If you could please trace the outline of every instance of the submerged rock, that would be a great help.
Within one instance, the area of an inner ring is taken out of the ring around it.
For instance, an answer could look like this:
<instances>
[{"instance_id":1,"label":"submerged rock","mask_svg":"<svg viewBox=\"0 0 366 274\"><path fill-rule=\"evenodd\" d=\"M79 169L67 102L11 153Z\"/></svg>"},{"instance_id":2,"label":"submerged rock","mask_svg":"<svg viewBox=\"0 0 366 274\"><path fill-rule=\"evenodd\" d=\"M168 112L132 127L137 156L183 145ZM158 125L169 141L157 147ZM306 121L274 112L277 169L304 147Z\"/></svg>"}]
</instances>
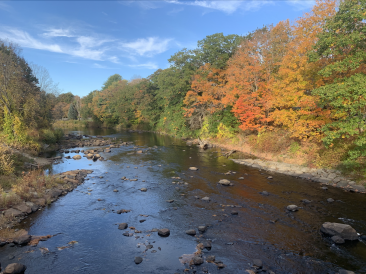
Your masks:
<instances>
[{"instance_id":1,"label":"submerged rock","mask_svg":"<svg viewBox=\"0 0 366 274\"><path fill-rule=\"evenodd\" d=\"M128 224L126 223L120 223L118 227L119 230L123 230L127 228L128 226Z\"/></svg>"},{"instance_id":2,"label":"submerged rock","mask_svg":"<svg viewBox=\"0 0 366 274\"><path fill-rule=\"evenodd\" d=\"M196 256L192 258L192 264L196 265L200 265L204 262L202 257Z\"/></svg>"}]
</instances>

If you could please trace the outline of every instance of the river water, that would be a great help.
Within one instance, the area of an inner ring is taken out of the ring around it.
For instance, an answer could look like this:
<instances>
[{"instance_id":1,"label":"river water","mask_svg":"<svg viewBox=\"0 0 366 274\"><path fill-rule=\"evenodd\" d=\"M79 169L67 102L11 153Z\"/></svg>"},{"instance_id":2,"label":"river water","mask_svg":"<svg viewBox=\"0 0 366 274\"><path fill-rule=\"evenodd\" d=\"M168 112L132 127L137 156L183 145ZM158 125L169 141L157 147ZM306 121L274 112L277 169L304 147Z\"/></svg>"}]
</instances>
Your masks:
<instances>
[{"instance_id":1,"label":"river water","mask_svg":"<svg viewBox=\"0 0 366 274\"><path fill-rule=\"evenodd\" d=\"M52 238L42 242L36 247L11 247L7 245L0 248L0 261L3 266L17 261L27 266L27 273L47 274L54 273L242 273L251 268L252 259L261 259L265 269L278 273L335 273L342 268L366 274L366 244L360 241L337 245L333 244L319 232L321 224L328 221L350 224L361 234L366 233L366 195L344 192L338 188L321 189L319 184L279 174L271 174L238 164L222 156L219 147L204 151L194 146L188 146L181 140L152 133L135 133L100 130L85 130L79 133L116 137L124 141L131 141L135 144L112 149L112 153L99 153L108 160L100 161L64 159L62 163L53 165L49 172L56 173L78 169L90 169L95 170L84 183L43 210L31 215L18 227L27 229L31 235L58 234ZM225 264L225 268L219 270L215 264L205 263L192 269L186 264L182 264L179 259L182 255L195 253L197 243L205 239L212 242L212 250L203 250L204 256L213 255ZM118 224L124 222L142 232L129 237L121 235L126 231L118 229ZM201 225L208 225L207 231L194 237L184 233L189 229L197 229ZM155 232L149 232L154 228L168 228L171 232L169 237L161 237ZM220 179L229 179L235 186L227 187L217 184ZM287 212L286 205L294 204L302 207L296 212ZM136 149L155 147L142 154L135 154ZM134 261L136 256L143 257L143 263L136 265ZM116 214L118 209L132 210L128 213ZM312 200L310 204L301 204L302 199ZM269 192L269 196L260 195L261 190ZM201 201L204 196L211 198L210 202ZM138 181L120 180L124 176ZM188 170L192 166L199 167L197 171ZM328 203L327 198L333 198L336 202ZM231 215L232 211L237 211L239 215ZM232 170L231 176L223 174ZM189 184L173 184L174 181ZM146 249L146 245L152 245L152 249ZM139 188L148 188L145 193ZM171 204L165 200L175 200ZM182 179L171 179L178 176ZM266 178L273 175L273 179Z\"/></svg>"}]
</instances>

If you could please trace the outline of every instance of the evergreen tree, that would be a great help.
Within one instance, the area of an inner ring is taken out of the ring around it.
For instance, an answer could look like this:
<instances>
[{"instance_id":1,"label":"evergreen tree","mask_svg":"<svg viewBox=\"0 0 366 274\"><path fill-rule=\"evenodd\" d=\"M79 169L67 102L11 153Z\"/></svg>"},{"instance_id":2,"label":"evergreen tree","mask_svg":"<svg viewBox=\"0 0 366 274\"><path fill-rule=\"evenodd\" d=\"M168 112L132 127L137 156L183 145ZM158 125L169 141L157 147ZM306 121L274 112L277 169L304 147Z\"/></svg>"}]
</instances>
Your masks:
<instances>
[{"instance_id":1,"label":"evergreen tree","mask_svg":"<svg viewBox=\"0 0 366 274\"><path fill-rule=\"evenodd\" d=\"M77 111L74 104L73 103L71 104L70 105L68 113L68 118L71 120L77 120Z\"/></svg>"}]
</instances>

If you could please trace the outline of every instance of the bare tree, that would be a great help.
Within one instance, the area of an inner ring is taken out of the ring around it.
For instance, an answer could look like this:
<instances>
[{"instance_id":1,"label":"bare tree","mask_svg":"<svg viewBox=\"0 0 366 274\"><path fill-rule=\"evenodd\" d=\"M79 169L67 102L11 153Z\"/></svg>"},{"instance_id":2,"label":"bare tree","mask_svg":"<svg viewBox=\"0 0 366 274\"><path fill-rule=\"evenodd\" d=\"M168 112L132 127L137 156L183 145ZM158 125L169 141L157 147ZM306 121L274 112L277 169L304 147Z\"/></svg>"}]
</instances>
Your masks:
<instances>
[{"instance_id":1,"label":"bare tree","mask_svg":"<svg viewBox=\"0 0 366 274\"><path fill-rule=\"evenodd\" d=\"M39 87L41 91L43 91L47 93L51 93L57 96L61 93L57 83L54 83L47 69L39 65L31 63L30 66L32 70L33 74L38 80L38 87Z\"/></svg>"}]
</instances>

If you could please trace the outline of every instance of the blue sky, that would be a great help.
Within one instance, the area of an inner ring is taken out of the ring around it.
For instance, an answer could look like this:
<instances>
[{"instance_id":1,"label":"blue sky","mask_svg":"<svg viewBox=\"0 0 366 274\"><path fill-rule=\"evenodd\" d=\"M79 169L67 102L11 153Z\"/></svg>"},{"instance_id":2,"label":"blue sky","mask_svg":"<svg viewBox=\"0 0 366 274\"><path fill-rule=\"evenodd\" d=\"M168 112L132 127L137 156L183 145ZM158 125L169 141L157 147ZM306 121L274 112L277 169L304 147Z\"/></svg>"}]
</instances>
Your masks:
<instances>
[{"instance_id":1,"label":"blue sky","mask_svg":"<svg viewBox=\"0 0 366 274\"><path fill-rule=\"evenodd\" d=\"M109 76L116 73L128 80L137 75L145 78L159 68L169 68L168 58L176 52L184 48L195 48L198 40L202 40L208 35L218 33L243 35L260 27L287 19L294 20L310 9L315 1L294 0L290 1L251 1L211 1L163 0L161 1L110 1L106 2L92 1L0 1L0 40L8 39L18 44L23 50L23 55L27 61L45 67L63 92L71 92L76 95L85 96L92 90L99 89Z\"/></svg>"}]
</instances>

